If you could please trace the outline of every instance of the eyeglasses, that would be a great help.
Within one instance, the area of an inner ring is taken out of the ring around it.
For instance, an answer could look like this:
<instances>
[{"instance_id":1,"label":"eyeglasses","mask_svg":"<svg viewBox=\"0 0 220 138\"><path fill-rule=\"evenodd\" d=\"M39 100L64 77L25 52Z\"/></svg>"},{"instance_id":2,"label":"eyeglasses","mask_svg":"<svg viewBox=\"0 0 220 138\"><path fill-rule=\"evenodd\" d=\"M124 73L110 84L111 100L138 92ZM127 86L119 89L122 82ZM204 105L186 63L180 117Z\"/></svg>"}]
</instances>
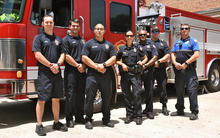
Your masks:
<instances>
[{"instance_id":1,"label":"eyeglasses","mask_svg":"<svg viewBox=\"0 0 220 138\"><path fill-rule=\"evenodd\" d=\"M133 37L133 35L126 35L126 37Z\"/></svg>"},{"instance_id":2,"label":"eyeglasses","mask_svg":"<svg viewBox=\"0 0 220 138\"><path fill-rule=\"evenodd\" d=\"M103 31L105 29L103 28L95 28L95 30L98 30Z\"/></svg>"},{"instance_id":3,"label":"eyeglasses","mask_svg":"<svg viewBox=\"0 0 220 138\"><path fill-rule=\"evenodd\" d=\"M189 30L189 28L181 28L181 30Z\"/></svg>"},{"instance_id":4,"label":"eyeglasses","mask_svg":"<svg viewBox=\"0 0 220 138\"><path fill-rule=\"evenodd\" d=\"M139 36L146 36L148 34L139 34Z\"/></svg>"}]
</instances>

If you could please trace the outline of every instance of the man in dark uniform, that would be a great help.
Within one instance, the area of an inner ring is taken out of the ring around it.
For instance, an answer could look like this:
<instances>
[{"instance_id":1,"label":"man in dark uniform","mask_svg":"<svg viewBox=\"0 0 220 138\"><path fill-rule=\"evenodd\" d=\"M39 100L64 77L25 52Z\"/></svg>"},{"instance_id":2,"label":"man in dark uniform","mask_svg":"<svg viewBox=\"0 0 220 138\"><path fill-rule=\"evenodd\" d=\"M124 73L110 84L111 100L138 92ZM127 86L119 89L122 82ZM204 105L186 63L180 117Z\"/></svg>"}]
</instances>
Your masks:
<instances>
[{"instance_id":1,"label":"man in dark uniform","mask_svg":"<svg viewBox=\"0 0 220 138\"><path fill-rule=\"evenodd\" d=\"M198 79L196 71L196 61L199 56L199 46L197 40L189 36L190 28L191 27L187 24L181 24L180 28L181 32L181 38L174 43L174 45L171 56L172 62L174 66L175 78L175 82L177 98L177 102L176 106L177 112L175 112L171 113L171 116L180 116L185 114L184 111L184 95L185 85L189 96L190 105L190 109L192 113L190 117L190 120L194 120L198 119L198 112L199 114L197 95Z\"/></svg>"},{"instance_id":2,"label":"man in dark uniform","mask_svg":"<svg viewBox=\"0 0 220 138\"><path fill-rule=\"evenodd\" d=\"M127 31L125 35L126 39L126 44L125 46L121 46L117 53L116 60L117 58L117 64L121 67L120 71L121 79L121 85L122 91L124 95L124 98L126 110L126 117L125 122L126 124L130 123L133 119L134 118L136 118L136 124L141 126L142 122L142 109L141 105L142 101L141 93L142 87L141 77L142 67L147 61L147 57L144 52L143 49L133 45L132 41L133 43L134 36L132 31ZM131 85L133 90L132 92L131 90ZM122 61L119 60L123 59L122 60ZM140 60L144 59L143 60L143 61Z\"/></svg>"},{"instance_id":3,"label":"man in dark uniform","mask_svg":"<svg viewBox=\"0 0 220 138\"><path fill-rule=\"evenodd\" d=\"M169 48L167 44L164 40L159 39L160 33L160 29L156 26L152 28L152 33L151 39L152 44L156 46L158 53L158 59L155 63L154 73L154 77L157 82L158 88L159 93L160 91L160 101L162 104L162 113L167 116L169 113L167 109L167 103L168 101L166 88L167 80L167 76L166 72L167 62L169 61L170 57L170 53Z\"/></svg>"},{"instance_id":4,"label":"man in dark uniform","mask_svg":"<svg viewBox=\"0 0 220 138\"><path fill-rule=\"evenodd\" d=\"M84 117L83 119L84 111L84 106L85 92L84 94L85 88L85 81L86 77L85 70L85 64L82 63L81 57L81 53L84 46L84 40L80 38L79 34L80 28L78 19L73 19L69 21L69 28L70 32L67 36L63 38L63 44L66 51L65 60L64 82L64 83L66 95L66 123L67 127L74 127L73 118L73 105L75 105L75 123L84 123Z\"/></svg>"},{"instance_id":5,"label":"man in dark uniform","mask_svg":"<svg viewBox=\"0 0 220 138\"><path fill-rule=\"evenodd\" d=\"M157 59L158 53L155 46L151 44L152 43L148 40L147 39L147 31L145 30L140 30L138 34L139 34L139 38L140 42L139 45L147 54L148 62L142 66L144 70L142 76L142 80L144 81L144 85L146 97L145 101L146 105L146 107L143 113L146 114L149 119L154 119L153 110L153 77L153 73L154 63L155 63Z\"/></svg>"},{"instance_id":6,"label":"man in dark uniform","mask_svg":"<svg viewBox=\"0 0 220 138\"><path fill-rule=\"evenodd\" d=\"M63 45L62 44L62 40L57 36L53 34L53 30L54 24L53 17L49 15L47 15L43 17L42 25L44 29L43 33L36 36L34 40L32 50L34 53L35 57L37 60L37 65L39 66L38 77L38 84L37 88L38 94L38 101L36 107L36 109L37 123L35 132L39 135L41 136L45 136L46 134L45 130L42 124L42 119L44 111L45 102L51 99L52 97L52 108L54 119L53 129L63 131L68 131L67 127L62 124L59 120L60 104L60 98L63 98L63 84L61 74L60 65L63 63L65 54L64 53Z\"/></svg>"},{"instance_id":7,"label":"man in dark uniform","mask_svg":"<svg viewBox=\"0 0 220 138\"><path fill-rule=\"evenodd\" d=\"M99 24L95 25L94 30L95 38L92 39L88 41L83 49L82 54L82 61L89 67L88 70L87 75L85 92L86 94L86 101L85 106L86 122L85 126L88 130L93 128L92 122L93 110L93 105L94 99L96 95L98 88L101 92L102 101L103 125L110 127L115 127L113 126L115 125L110 122L110 111L111 85L110 66L114 64L116 60L116 54L114 46L109 42L104 39L105 28L102 24Z\"/></svg>"}]
</instances>

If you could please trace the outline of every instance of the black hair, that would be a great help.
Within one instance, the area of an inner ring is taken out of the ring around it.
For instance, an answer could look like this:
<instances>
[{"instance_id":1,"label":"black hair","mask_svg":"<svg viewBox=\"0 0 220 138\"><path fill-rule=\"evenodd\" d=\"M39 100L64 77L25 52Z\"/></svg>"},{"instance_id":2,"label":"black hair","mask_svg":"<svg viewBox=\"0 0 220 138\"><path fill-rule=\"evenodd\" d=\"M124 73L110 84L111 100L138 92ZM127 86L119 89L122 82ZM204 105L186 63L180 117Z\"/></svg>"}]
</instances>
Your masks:
<instances>
[{"instance_id":1,"label":"black hair","mask_svg":"<svg viewBox=\"0 0 220 138\"><path fill-rule=\"evenodd\" d=\"M131 31L133 30L128 30L125 32L125 36L128 32L132 32L133 34L133 35L135 34Z\"/></svg>"},{"instance_id":2,"label":"black hair","mask_svg":"<svg viewBox=\"0 0 220 138\"><path fill-rule=\"evenodd\" d=\"M189 30L190 29L190 25L186 23L182 24L181 23L180 28L182 26L186 26L184 25L188 26Z\"/></svg>"},{"instance_id":3,"label":"black hair","mask_svg":"<svg viewBox=\"0 0 220 138\"><path fill-rule=\"evenodd\" d=\"M79 19L75 18L74 18L69 21L69 25L72 25L72 22L79 24L80 24L80 23Z\"/></svg>"}]
</instances>

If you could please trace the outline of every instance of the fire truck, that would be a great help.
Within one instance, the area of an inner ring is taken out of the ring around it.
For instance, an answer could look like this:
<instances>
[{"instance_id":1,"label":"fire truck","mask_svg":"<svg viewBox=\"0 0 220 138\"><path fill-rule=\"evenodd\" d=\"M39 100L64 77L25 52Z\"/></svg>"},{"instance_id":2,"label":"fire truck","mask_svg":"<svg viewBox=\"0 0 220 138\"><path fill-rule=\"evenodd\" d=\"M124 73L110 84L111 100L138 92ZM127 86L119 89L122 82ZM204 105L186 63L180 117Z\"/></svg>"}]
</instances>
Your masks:
<instances>
[{"instance_id":1,"label":"fire truck","mask_svg":"<svg viewBox=\"0 0 220 138\"><path fill-rule=\"evenodd\" d=\"M171 50L176 39L180 39L180 24L188 24L191 26L190 31L190 36L195 38L198 42L200 49L200 56L197 62L197 73L200 83L203 87L205 91L209 92L220 91L220 20L210 17L190 12L170 7L169 7L157 2L152 2L149 6L143 7L139 9L139 15L137 18L137 27L148 30L150 32L152 26L157 26L160 28L161 32L160 38L166 41L169 45ZM168 83L174 83L174 73L171 64L167 69Z\"/></svg>"},{"instance_id":2,"label":"fire truck","mask_svg":"<svg viewBox=\"0 0 220 138\"><path fill-rule=\"evenodd\" d=\"M93 28L97 23L101 23L106 27L105 39L113 43L116 47L125 44L124 33L129 29L135 31L135 20L137 8L137 1L131 0L59 0L0 0L0 77L0 97L8 97L16 99L34 98L36 94L37 76L38 69L36 60L32 52L32 45L34 37L38 34L42 32L41 22L43 15L53 12L55 24L54 30L55 34L62 38L68 34L68 23L71 18L76 18L80 19L80 23L81 29L80 34L83 39L88 40L94 37L93 32ZM115 101L117 88L117 73L114 67L112 69L112 101ZM100 92L97 92L97 98L94 104L100 105L101 101L100 96ZM64 65L60 68L64 71Z\"/></svg>"},{"instance_id":3,"label":"fire truck","mask_svg":"<svg viewBox=\"0 0 220 138\"><path fill-rule=\"evenodd\" d=\"M147 29L150 33L152 26L156 25L159 26L162 32L161 37L168 42L171 48L175 40L179 38L179 33L180 31L178 26L182 23L188 23L192 25L191 30L191 36L196 38L199 43L201 51L200 52L201 56L197 63L198 75L200 79L204 81L207 87L211 91L216 91L220 89L219 74L220 76L219 69L220 55L217 47L220 43L220 21L216 19L164 6L160 4L153 4L147 9L139 9L138 0L0 0L0 85L0 97L7 97L17 99L34 98L36 94L37 76L38 68L36 64L37 62L32 52L32 45L34 37L38 34L42 32L41 22L43 15L53 12L55 24L54 30L55 34L62 38L68 33L68 21L72 18L76 18L80 19L81 30L80 34L86 41L94 37L93 34L93 26L98 23L102 23L106 28L105 39L113 43L116 49L125 44L124 33L129 29L136 33L139 28ZM111 71L112 81L112 102L116 101L118 86L118 73L117 66L113 66ZM100 93L98 90L96 99L94 103L96 109L100 108L101 102ZM172 68L168 70L169 82L174 82L173 78ZM64 65L60 68L64 71Z\"/></svg>"}]
</instances>

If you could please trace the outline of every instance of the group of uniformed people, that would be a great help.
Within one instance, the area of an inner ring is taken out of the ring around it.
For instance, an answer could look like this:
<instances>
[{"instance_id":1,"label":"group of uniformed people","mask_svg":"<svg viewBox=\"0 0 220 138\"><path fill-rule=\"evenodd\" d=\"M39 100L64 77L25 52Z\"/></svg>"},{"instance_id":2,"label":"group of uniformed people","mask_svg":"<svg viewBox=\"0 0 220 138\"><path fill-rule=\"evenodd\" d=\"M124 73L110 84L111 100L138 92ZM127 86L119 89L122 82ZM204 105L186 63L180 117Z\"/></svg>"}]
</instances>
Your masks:
<instances>
[{"instance_id":1,"label":"group of uniformed people","mask_svg":"<svg viewBox=\"0 0 220 138\"><path fill-rule=\"evenodd\" d=\"M151 41L147 39L147 30L139 30L138 35L140 41L138 45L133 45L134 35L132 31L125 32L126 45L120 47L116 53L114 46L104 38L105 28L101 23L94 26L94 38L86 42L79 36L80 24L78 19L70 19L69 26L70 33L62 40L54 34L53 29L54 25L53 16L47 15L43 17L42 25L44 29L43 33L36 36L34 40L32 50L38 62L39 69L38 74L38 84L37 88L38 94L38 101L36 107L36 111L37 123L35 132L41 136L46 136L46 131L42 124L42 120L45 102L52 98L52 108L54 119L53 129L63 131L68 131L68 127L74 127L73 116L75 113L75 123L85 124L86 129L93 129L93 103L98 89L100 90L102 99L102 110L103 116L102 121L104 126L114 127L114 124L110 122L110 114L111 82L110 66L116 63L118 65L121 77L121 86L124 97L126 112L125 124L127 124L134 120L138 126L142 124L142 114L146 114L149 119L154 119L153 108L153 87L156 80L160 94L160 101L162 104L162 114L169 115L167 108L167 97L166 86L167 80L166 69L170 56L169 48L166 42L159 39L160 29L156 26L152 29L152 33ZM170 115L184 115L184 88L186 84L190 100L190 109L192 112L191 120L198 119L198 112L197 91L198 81L195 69L195 62L199 55L199 49L197 41L193 38L189 37L190 26L184 23L181 27L181 39L177 40L172 51L171 58L173 63L176 76L177 100L176 108L178 110ZM65 66L64 77L64 86L66 98L65 110L66 120L66 126L59 121L60 101L64 94L60 66L64 61ZM146 107L142 112L142 82L144 82ZM75 112L73 112L73 105L75 108ZM85 68L88 68L87 73Z\"/></svg>"}]
</instances>

